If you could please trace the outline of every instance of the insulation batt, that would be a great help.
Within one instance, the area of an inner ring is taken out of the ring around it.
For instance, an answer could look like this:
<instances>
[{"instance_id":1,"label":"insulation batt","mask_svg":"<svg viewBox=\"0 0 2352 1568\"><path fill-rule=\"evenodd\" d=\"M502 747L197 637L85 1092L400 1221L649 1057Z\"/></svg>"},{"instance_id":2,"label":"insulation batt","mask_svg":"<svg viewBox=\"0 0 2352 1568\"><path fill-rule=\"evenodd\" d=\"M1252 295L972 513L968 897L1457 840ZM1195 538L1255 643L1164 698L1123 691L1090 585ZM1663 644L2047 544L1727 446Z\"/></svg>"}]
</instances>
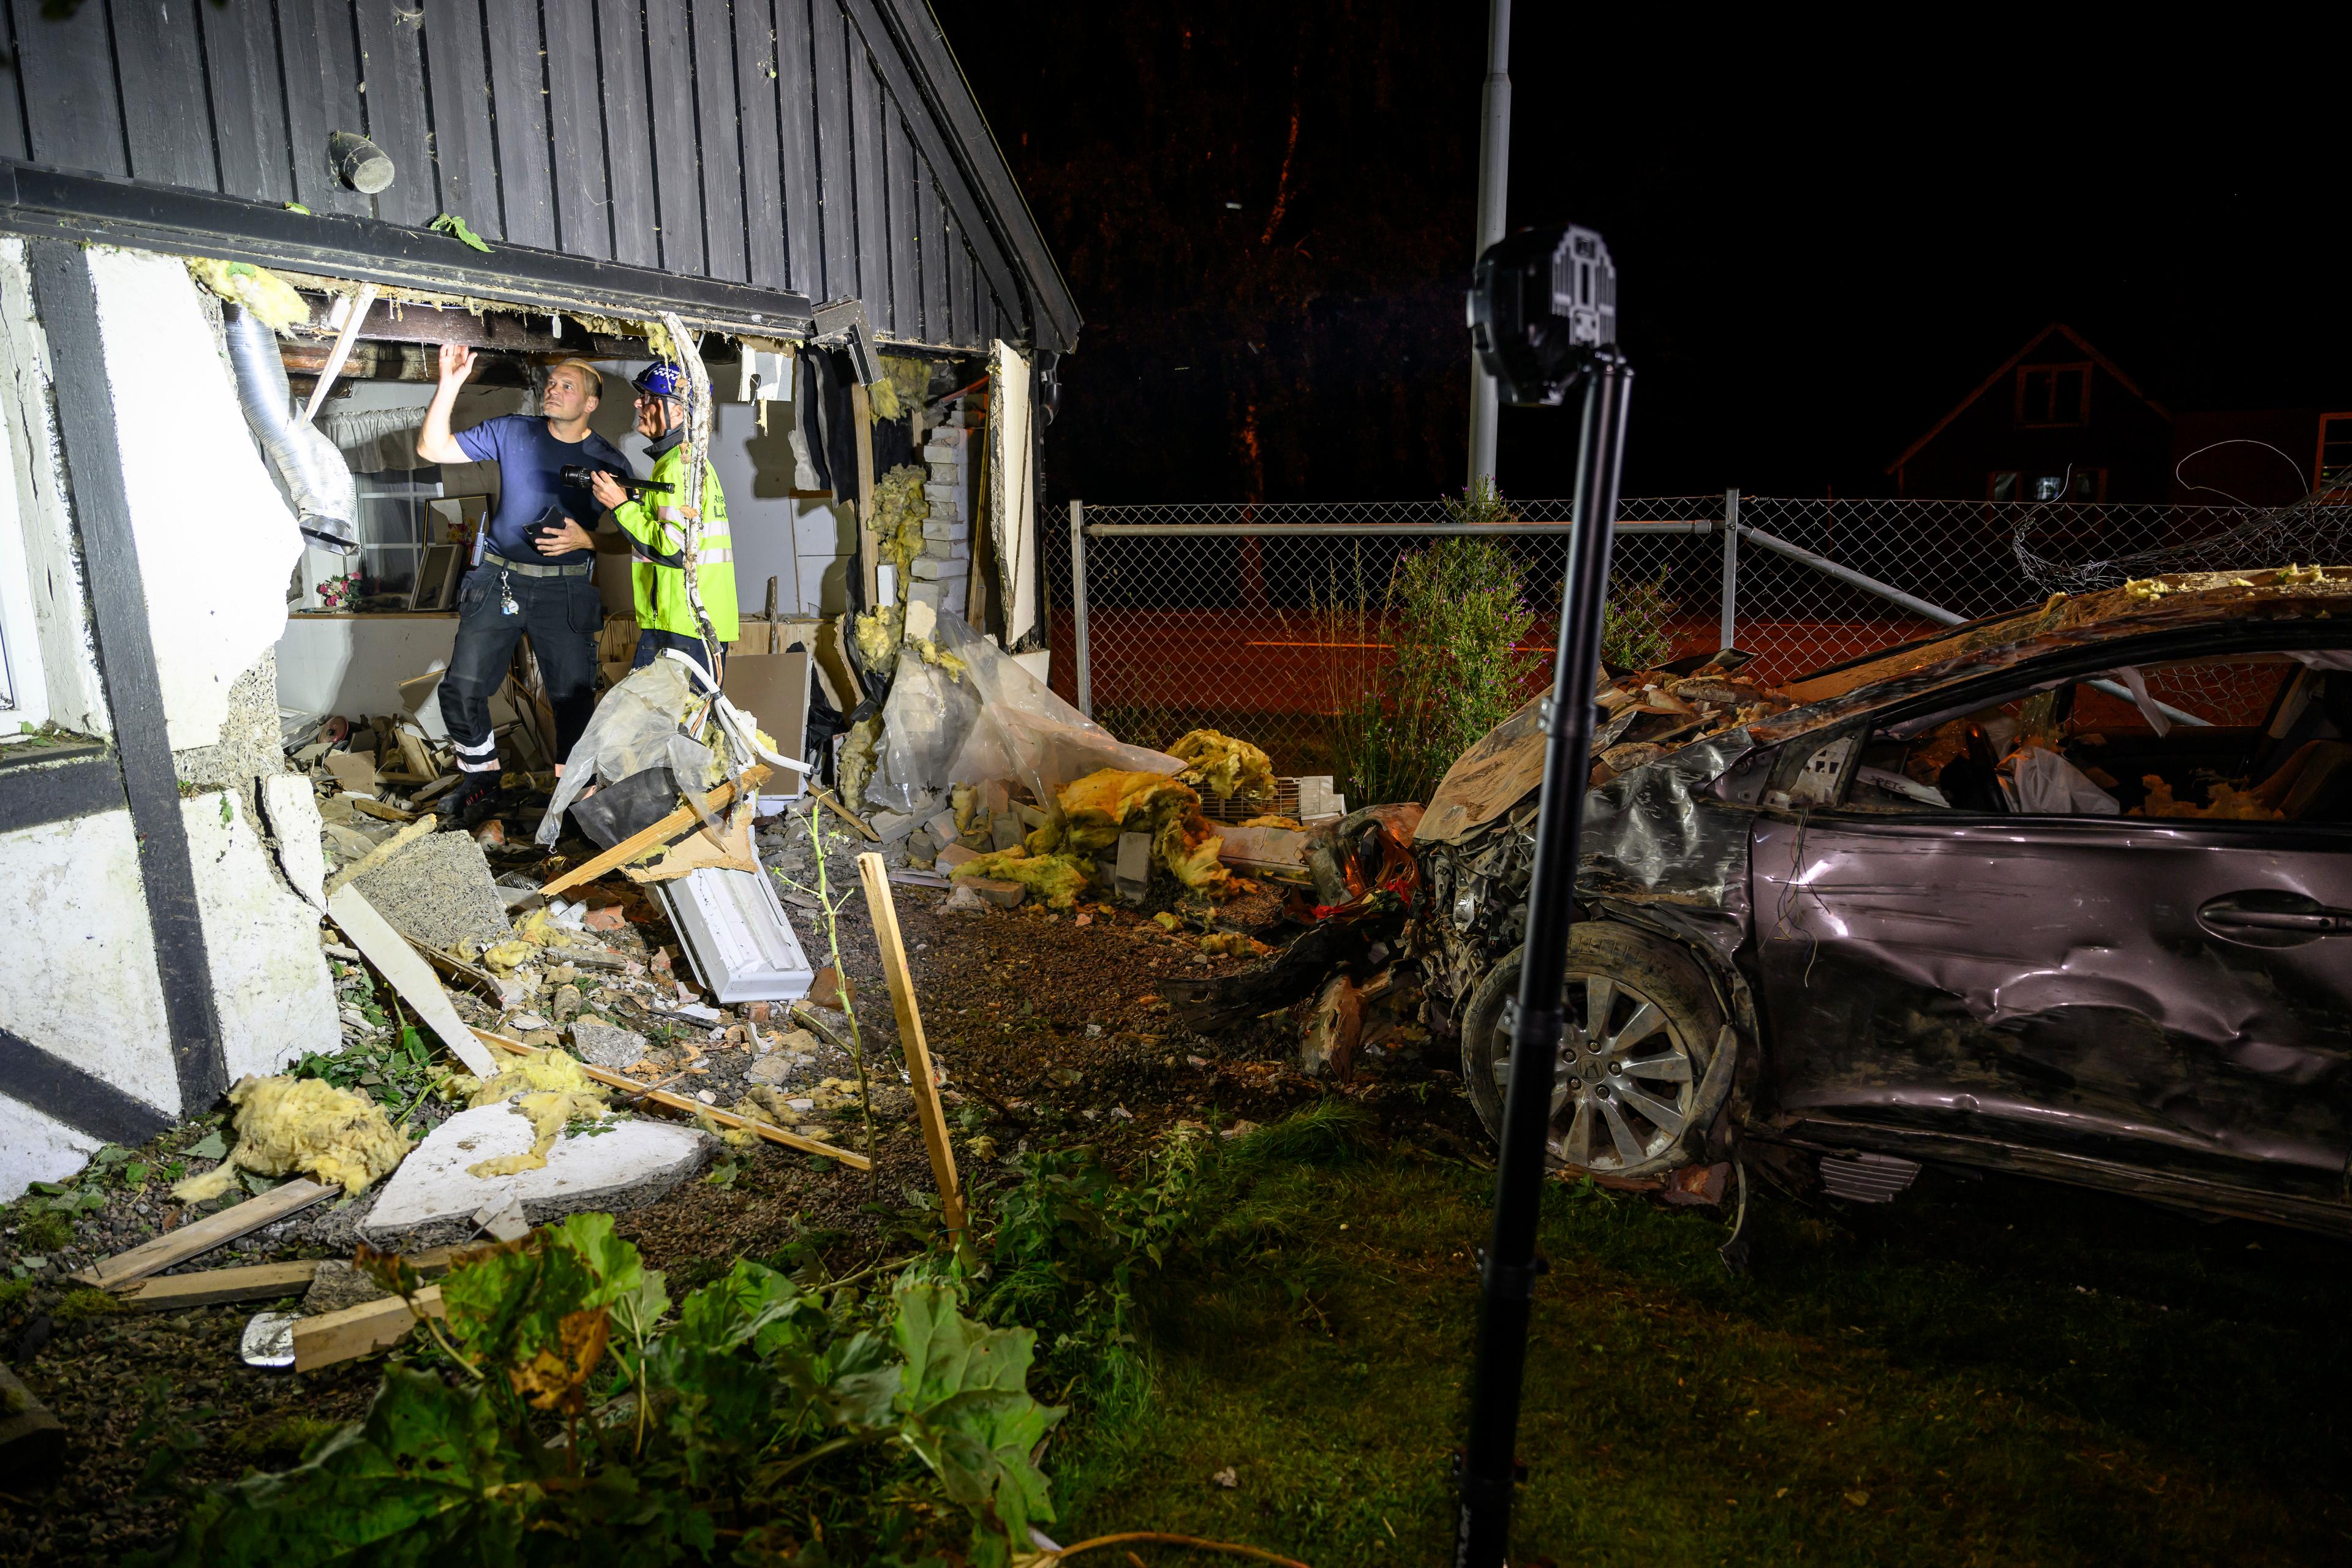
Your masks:
<instances>
[{"instance_id":1,"label":"insulation batt","mask_svg":"<svg viewBox=\"0 0 2352 1568\"><path fill-rule=\"evenodd\" d=\"M1225 801L1237 794L1248 799L1270 799L1276 792L1268 755L1253 744L1210 729L1192 731L1170 746L1168 753L1189 764L1177 777L1184 783Z\"/></svg>"},{"instance_id":2,"label":"insulation batt","mask_svg":"<svg viewBox=\"0 0 2352 1568\"><path fill-rule=\"evenodd\" d=\"M467 1167L467 1173L478 1177L503 1175L545 1167L547 1153L570 1122L583 1118L602 1118L609 1114L606 1089L585 1076L578 1062L562 1051L554 1049L521 1058L479 1087L470 1098L474 1109L510 1100L518 1112L532 1121L534 1144L527 1152L489 1158Z\"/></svg>"},{"instance_id":3,"label":"insulation batt","mask_svg":"<svg viewBox=\"0 0 2352 1568\"><path fill-rule=\"evenodd\" d=\"M341 1185L347 1194L355 1194L398 1165L412 1145L391 1123L374 1100L316 1079L278 1077L242 1079L229 1092L238 1142L215 1170L183 1181L173 1187L173 1196L190 1202L219 1197L235 1184L237 1167L268 1176L310 1175L323 1183Z\"/></svg>"}]
</instances>

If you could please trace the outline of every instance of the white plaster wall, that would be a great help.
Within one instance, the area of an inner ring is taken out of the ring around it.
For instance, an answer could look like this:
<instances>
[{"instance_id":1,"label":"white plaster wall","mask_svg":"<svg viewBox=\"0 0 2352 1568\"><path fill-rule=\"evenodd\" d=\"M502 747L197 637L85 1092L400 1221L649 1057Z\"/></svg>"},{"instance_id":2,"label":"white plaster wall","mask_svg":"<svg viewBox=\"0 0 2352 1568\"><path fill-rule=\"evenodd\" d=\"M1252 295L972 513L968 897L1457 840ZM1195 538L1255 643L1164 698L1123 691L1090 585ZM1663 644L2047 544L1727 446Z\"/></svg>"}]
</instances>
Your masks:
<instances>
[{"instance_id":1,"label":"white plaster wall","mask_svg":"<svg viewBox=\"0 0 2352 1568\"><path fill-rule=\"evenodd\" d=\"M306 1051L334 1052L341 1047L335 992L319 938L319 913L279 881L237 794L204 794L182 802L229 1079L273 1072Z\"/></svg>"},{"instance_id":2,"label":"white plaster wall","mask_svg":"<svg viewBox=\"0 0 2352 1568\"><path fill-rule=\"evenodd\" d=\"M21 1195L32 1181L58 1181L80 1170L100 1144L100 1141L68 1127L5 1094L0 1094L0 1201L11 1201Z\"/></svg>"},{"instance_id":3,"label":"white plaster wall","mask_svg":"<svg viewBox=\"0 0 2352 1568\"><path fill-rule=\"evenodd\" d=\"M180 1113L177 1081L131 821L127 809L0 834L0 859L11 893L0 901L0 1022L34 1045L175 1117ZM217 820L218 796L205 797Z\"/></svg>"},{"instance_id":4,"label":"white plaster wall","mask_svg":"<svg viewBox=\"0 0 2352 1568\"><path fill-rule=\"evenodd\" d=\"M76 732L106 737L112 732L85 611L86 596L76 552L50 401L47 340L35 315L23 240L0 240L0 446L5 446L7 479L0 488L0 552L16 551L24 567L10 603L0 606L10 626L12 657L22 673L36 668L44 689L39 705L48 721Z\"/></svg>"},{"instance_id":5,"label":"white plaster wall","mask_svg":"<svg viewBox=\"0 0 2352 1568\"><path fill-rule=\"evenodd\" d=\"M174 752L218 742L230 685L277 641L285 623L285 588L302 547L296 523L265 466L237 404L232 373L185 267L172 258L93 247L86 252L94 285L108 378L115 405L125 488L147 595L170 743Z\"/></svg>"}]
</instances>

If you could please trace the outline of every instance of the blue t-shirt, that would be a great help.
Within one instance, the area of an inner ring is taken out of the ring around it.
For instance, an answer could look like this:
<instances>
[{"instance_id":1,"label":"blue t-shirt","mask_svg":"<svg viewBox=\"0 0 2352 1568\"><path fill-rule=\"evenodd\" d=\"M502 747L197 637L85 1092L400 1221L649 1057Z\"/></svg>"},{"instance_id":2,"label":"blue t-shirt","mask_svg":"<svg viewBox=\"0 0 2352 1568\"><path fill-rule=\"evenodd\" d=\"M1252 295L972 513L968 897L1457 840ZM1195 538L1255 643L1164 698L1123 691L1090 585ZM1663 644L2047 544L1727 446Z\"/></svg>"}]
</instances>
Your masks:
<instances>
[{"instance_id":1,"label":"blue t-shirt","mask_svg":"<svg viewBox=\"0 0 2352 1568\"><path fill-rule=\"evenodd\" d=\"M574 551L553 556L541 555L530 541L528 530L552 506L593 533L603 510L586 488L562 485L558 471L566 465L602 468L625 479L635 477L629 460L605 438L592 431L581 443L563 443L550 434L545 417L509 414L454 433L456 443L474 461L497 461L499 470L500 495L485 529L488 551L518 563L565 564L592 559L593 551Z\"/></svg>"}]
</instances>

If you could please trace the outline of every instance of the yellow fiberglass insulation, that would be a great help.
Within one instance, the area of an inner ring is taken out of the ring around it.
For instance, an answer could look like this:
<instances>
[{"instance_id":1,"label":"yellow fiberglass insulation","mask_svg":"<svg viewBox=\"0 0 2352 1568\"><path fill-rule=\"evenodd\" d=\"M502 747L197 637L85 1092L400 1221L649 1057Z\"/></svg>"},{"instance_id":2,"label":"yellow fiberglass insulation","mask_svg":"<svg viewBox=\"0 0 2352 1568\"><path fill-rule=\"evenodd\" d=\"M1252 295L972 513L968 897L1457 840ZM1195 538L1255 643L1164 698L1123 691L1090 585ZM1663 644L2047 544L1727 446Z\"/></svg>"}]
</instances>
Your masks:
<instances>
[{"instance_id":1,"label":"yellow fiberglass insulation","mask_svg":"<svg viewBox=\"0 0 2352 1568\"><path fill-rule=\"evenodd\" d=\"M1237 795L1255 799L1270 799L1276 791L1268 756L1254 744L1209 729L1192 731L1170 746L1168 753L1189 764L1178 778L1224 801Z\"/></svg>"},{"instance_id":2,"label":"yellow fiberglass insulation","mask_svg":"<svg viewBox=\"0 0 2352 1568\"><path fill-rule=\"evenodd\" d=\"M1069 910L1089 883L1093 869L1087 858L1075 854L1032 856L1024 848L1015 847L980 856L958 865L950 873L951 879L960 881L975 878L1020 883L1056 910Z\"/></svg>"},{"instance_id":3,"label":"yellow fiberglass insulation","mask_svg":"<svg viewBox=\"0 0 2352 1568\"><path fill-rule=\"evenodd\" d=\"M1057 796L1066 818L1064 845L1072 852L1089 852L1110 848L1123 831L1150 831L1155 861L1186 888L1222 894L1231 889L1232 878L1217 858L1223 841L1200 815L1198 794L1179 781L1151 773L1100 770L1065 785Z\"/></svg>"},{"instance_id":4,"label":"yellow fiberglass insulation","mask_svg":"<svg viewBox=\"0 0 2352 1568\"><path fill-rule=\"evenodd\" d=\"M845 735L839 758L838 775L841 800L853 811L861 808L863 793L877 764L877 751L882 727L881 716L877 712L853 724Z\"/></svg>"},{"instance_id":5,"label":"yellow fiberglass insulation","mask_svg":"<svg viewBox=\"0 0 2352 1568\"><path fill-rule=\"evenodd\" d=\"M884 376L867 387L871 417L876 423L905 418L924 401L929 380L930 362L907 356L879 355Z\"/></svg>"},{"instance_id":6,"label":"yellow fiberglass insulation","mask_svg":"<svg viewBox=\"0 0 2352 1568\"><path fill-rule=\"evenodd\" d=\"M512 1064L479 1087L470 1099L475 1109L511 1100L517 1110L530 1121L534 1134L533 1147L527 1152L489 1158L467 1167L468 1173L479 1177L511 1174L545 1166L547 1153L570 1122L585 1118L600 1118L609 1114L606 1089L585 1076L577 1061L561 1050L552 1049L513 1058Z\"/></svg>"},{"instance_id":7,"label":"yellow fiberglass insulation","mask_svg":"<svg viewBox=\"0 0 2352 1568\"><path fill-rule=\"evenodd\" d=\"M310 321L310 308L291 285L272 271L246 263L195 258L185 264L195 279L211 291L247 309L275 331L283 332Z\"/></svg>"},{"instance_id":8,"label":"yellow fiberglass insulation","mask_svg":"<svg viewBox=\"0 0 2352 1568\"><path fill-rule=\"evenodd\" d=\"M409 1140L391 1125L382 1108L373 1100L313 1079L246 1077L229 1090L238 1142L215 1170L181 1182L173 1188L173 1196L191 1202L220 1196L234 1184L237 1167L271 1177L304 1173L355 1194L399 1164L411 1147Z\"/></svg>"},{"instance_id":9,"label":"yellow fiberglass insulation","mask_svg":"<svg viewBox=\"0 0 2352 1568\"><path fill-rule=\"evenodd\" d=\"M924 468L907 463L895 468L876 480L874 488L873 528L877 537L877 558L897 567L899 598L905 597L911 562L923 552L924 541L923 525L931 513L924 488L927 474Z\"/></svg>"},{"instance_id":10,"label":"yellow fiberglass insulation","mask_svg":"<svg viewBox=\"0 0 2352 1568\"><path fill-rule=\"evenodd\" d=\"M895 671L903 631L904 609L901 605L892 604L857 615L853 624L852 635L864 668L887 677Z\"/></svg>"}]
</instances>

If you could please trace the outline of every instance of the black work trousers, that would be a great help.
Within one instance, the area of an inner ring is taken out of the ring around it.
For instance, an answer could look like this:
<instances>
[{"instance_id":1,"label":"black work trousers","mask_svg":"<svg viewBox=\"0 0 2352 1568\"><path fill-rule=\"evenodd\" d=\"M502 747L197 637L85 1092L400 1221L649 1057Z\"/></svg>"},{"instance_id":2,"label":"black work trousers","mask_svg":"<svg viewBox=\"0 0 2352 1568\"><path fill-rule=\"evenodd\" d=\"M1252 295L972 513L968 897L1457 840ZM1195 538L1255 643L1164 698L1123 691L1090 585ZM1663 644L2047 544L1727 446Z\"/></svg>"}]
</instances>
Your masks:
<instances>
[{"instance_id":1,"label":"black work trousers","mask_svg":"<svg viewBox=\"0 0 2352 1568\"><path fill-rule=\"evenodd\" d=\"M499 767L489 708L490 699L507 677L518 638L528 632L554 715L559 762L566 757L594 711L595 642L604 618L602 599L591 575L530 576L506 569L496 558L488 557L465 578L458 596L459 624L450 662L438 689L441 710L460 769L474 773L497 772ZM518 613L504 613L501 578Z\"/></svg>"}]
</instances>

